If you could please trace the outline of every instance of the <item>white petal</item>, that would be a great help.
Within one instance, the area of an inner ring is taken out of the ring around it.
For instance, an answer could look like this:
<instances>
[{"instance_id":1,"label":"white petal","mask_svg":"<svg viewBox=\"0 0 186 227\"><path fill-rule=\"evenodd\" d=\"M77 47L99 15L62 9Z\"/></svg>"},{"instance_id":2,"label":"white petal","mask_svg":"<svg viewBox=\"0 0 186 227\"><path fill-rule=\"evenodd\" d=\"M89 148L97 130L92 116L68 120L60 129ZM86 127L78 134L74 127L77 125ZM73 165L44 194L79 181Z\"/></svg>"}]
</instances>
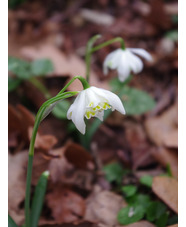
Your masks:
<instances>
[{"instance_id":1,"label":"white petal","mask_svg":"<svg viewBox=\"0 0 186 227\"><path fill-rule=\"evenodd\" d=\"M142 71L143 67L143 63L141 59L130 52L127 53L128 57L128 61L132 70L134 73L138 73Z\"/></svg>"},{"instance_id":2,"label":"white petal","mask_svg":"<svg viewBox=\"0 0 186 227\"><path fill-rule=\"evenodd\" d=\"M99 91L100 95L106 99L108 100L108 104L112 106L112 107L118 111L123 114L125 114L125 110L121 101L117 95L111 92L104 89L101 89L100 87Z\"/></svg>"},{"instance_id":3,"label":"white petal","mask_svg":"<svg viewBox=\"0 0 186 227\"><path fill-rule=\"evenodd\" d=\"M127 48L128 50L142 57L148 61L153 61L152 56L145 50L141 48Z\"/></svg>"},{"instance_id":4,"label":"white petal","mask_svg":"<svg viewBox=\"0 0 186 227\"><path fill-rule=\"evenodd\" d=\"M124 82L128 76L129 76L131 71L130 64L129 64L127 59L123 59L121 63L120 61L120 64L117 70L118 72L119 80L122 82Z\"/></svg>"},{"instance_id":5,"label":"white petal","mask_svg":"<svg viewBox=\"0 0 186 227\"><path fill-rule=\"evenodd\" d=\"M109 99L105 98L105 94L104 94L103 90L106 91L103 89L92 86L91 89L91 90L94 94L95 98L96 96L97 101L94 103L97 103L97 105L94 105L94 107L98 105L99 103L103 103L109 101L107 100Z\"/></svg>"},{"instance_id":6,"label":"white petal","mask_svg":"<svg viewBox=\"0 0 186 227\"><path fill-rule=\"evenodd\" d=\"M74 102L69 109L67 113L67 117L68 119L72 119L73 122L79 131L83 134L85 134L85 130L86 126L84 121L85 107L85 90L84 90L79 93Z\"/></svg>"},{"instance_id":7,"label":"white petal","mask_svg":"<svg viewBox=\"0 0 186 227\"><path fill-rule=\"evenodd\" d=\"M122 54L123 54L123 50L119 49L118 49L114 51L107 55L107 56L104 61L103 66L103 70L104 74L107 74L108 72L108 68L112 69L116 69L117 68Z\"/></svg>"},{"instance_id":8,"label":"white petal","mask_svg":"<svg viewBox=\"0 0 186 227\"><path fill-rule=\"evenodd\" d=\"M94 87L91 87L85 90L86 92L86 107L89 107L89 104L92 104L91 108L92 106L93 108L97 106L100 102L100 99L97 94L94 90Z\"/></svg>"},{"instance_id":9,"label":"white petal","mask_svg":"<svg viewBox=\"0 0 186 227\"><path fill-rule=\"evenodd\" d=\"M96 113L95 118L96 116L99 120L103 121L104 111L103 110L101 111Z\"/></svg>"}]
</instances>

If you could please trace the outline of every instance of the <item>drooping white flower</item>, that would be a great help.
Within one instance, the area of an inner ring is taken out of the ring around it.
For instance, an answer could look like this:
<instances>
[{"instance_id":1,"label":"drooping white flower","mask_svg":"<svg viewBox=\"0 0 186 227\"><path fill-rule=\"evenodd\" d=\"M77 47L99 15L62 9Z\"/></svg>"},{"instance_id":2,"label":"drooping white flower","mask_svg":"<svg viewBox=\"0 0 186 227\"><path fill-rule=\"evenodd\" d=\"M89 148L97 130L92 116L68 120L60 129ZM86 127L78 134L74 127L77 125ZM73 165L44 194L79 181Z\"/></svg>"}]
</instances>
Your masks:
<instances>
[{"instance_id":1,"label":"drooping white flower","mask_svg":"<svg viewBox=\"0 0 186 227\"><path fill-rule=\"evenodd\" d=\"M139 48L126 48L125 50L121 49L118 49L112 52L108 55L104 61L103 68L104 74L107 74L109 68L113 70L114 69L116 69L118 72L119 80L123 83L130 74L131 72L138 73L142 71L143 67L143 63L141 59L137 56L134 54L136 54L142 57L148 61L152 61L152 57L151 56L148 52L143 49Z\"/></svg>"},{"instance_id":2,"label":"drooping white flower","mask_svg":"<svg viewBox=\"0 0 186 227\"><path fill-rule=\"evenodd\" d=\"M67 117L69 120L71 119L79 131L83 134L85 134L85 130L86 126L84 120L85 116L88 120L92 117L96 117L103 121L104 111L105 110L110 108L113 112L116 108L116 110L123 114L125 114L125 110L121 101L117 95L111 92L104 89L98 88L92 86L92 87L86 89L80 92L76 98L74 102L70 107L67 113Z\"/></svg>"}]
</instances>

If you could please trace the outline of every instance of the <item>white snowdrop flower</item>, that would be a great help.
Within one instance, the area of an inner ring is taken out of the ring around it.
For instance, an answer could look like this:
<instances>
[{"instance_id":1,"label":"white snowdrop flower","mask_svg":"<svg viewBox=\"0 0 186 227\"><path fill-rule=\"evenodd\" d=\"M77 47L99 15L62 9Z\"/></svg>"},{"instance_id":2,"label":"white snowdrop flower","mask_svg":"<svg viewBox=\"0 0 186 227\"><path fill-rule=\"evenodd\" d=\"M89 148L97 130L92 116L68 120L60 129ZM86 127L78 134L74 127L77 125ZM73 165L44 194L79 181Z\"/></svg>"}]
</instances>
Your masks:
<instances>
[{"instance_id":1,"label":"white snowdrop flower","mask_svg":"<svg viewBox=\"0 0 186 227\"><path fill-rule=\"evenodd\" d=\"M119 80L123 83L130 74L131 72L138 73L142 71L143 67L143 63L141 59L137 56L134 54L136 54L142 57L148 61L152 61L152 57L151 56L148 52L143 49L139 48L127 48L125 49L118 49L112 52L108 55L104 61L103 68L104 74L106 74L108 73L108 69L116 69L118 72Z\"/></svg>"},{"instance_id":2,"label":"white snowdrop flower","mask_svg":"<svg viewBox=\"0 0 186 227\"><path fill-rule=\"evenodd\" d=\"M86 126L84 120L85 116L88 120L92 117L96 117L103 121L104 111L104 110L111 109L112 111L116 110L123 114L125 114L125 110L121 101L117 95L111 92L104 89L98 88L92 86L80 92L76 98L74 102L70 107L67 113L67 117L70 121L71 119L79 131L83 134L85 134L85 130Z\"/></svg>"}]
</instances>

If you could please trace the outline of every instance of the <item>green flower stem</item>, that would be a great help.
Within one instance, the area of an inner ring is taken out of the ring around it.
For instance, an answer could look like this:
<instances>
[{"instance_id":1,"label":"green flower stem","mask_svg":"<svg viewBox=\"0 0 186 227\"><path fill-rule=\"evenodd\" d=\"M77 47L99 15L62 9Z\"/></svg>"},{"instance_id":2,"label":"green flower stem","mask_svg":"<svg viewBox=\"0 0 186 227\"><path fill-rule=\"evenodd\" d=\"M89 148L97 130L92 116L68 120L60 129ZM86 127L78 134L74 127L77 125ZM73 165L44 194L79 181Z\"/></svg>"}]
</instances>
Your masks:
<instances>
[{"instance_id":1,"label":"green flower stem","mask_svg":"<svg viewBox=\"0 0 186 227\"><path fill-rule=\"evenodd\" d=\"M97 35L93 37L88 41L86 49L85 62L86 60L86 78L89 83L90 71L90 66L92 53L96 52L97 51L102 48L112 44L112 43L116 42L120 42L121 43L121 47L124 51L125 49L125 45L124 41L121 37L117 37L94 47L93 46L93 45L97 39L101 37L100 35Z\"/></svg>"},{"instance_id":2,"label":"green flower stem","mask_svg":"<svg viewBox=\"0 0 186 227\"><path fill-rule=\"evenodd\" d=\"M98 39L102 36L98 34L98 35L93 36L88 42L86 48L85 60L86 64L86 78L89 83L90 66L91 56L92 53L91 52L93 46L97 39Z\"/></svg>"},{"instance_id":3,"label":"green flower stem","mask_svg":"<svg viewBox=\"0 0 186 227\"><path fill-rule=\"evenodd\" d=\"M121 37L117 37L113 39L105 42L99 45L98 45L91 49L91 53L92 53L99 50L100 49L106 46L110 45L115 42L120 42L121 43L121 47L124 51L125 49L125 45L124 41Z\"/></svg>"},{"instance_id":4,"label":"green flower stem","mask_svg":"<svg viewBox=\"0 0 186 227\"><path fill-rule=\"evenodd\" d=\"M80 76L76 76L71 80L67 83L67 85L57 94L60 94L64 92L76 79L80 80L80 82L81 82L84 89L86 89L90 87L90 86L86 79Z\"/></svg>"},{"instance_id":5,"label":"green flower stem","mask_svg":"<svg viewBox=\"0 0 186 227\"><path fill-rule=\"evenodd\" d=\"M36 116L35 122L34 126L30 143L28 159L27 175L26 186L25 206L25 221L26 227L30 227L30 189L31 185L32 169L34 153L34 146L38 128L41 122L44 118L43 116L46 115L47 108L51 109L50 108L50 104L54 104L59 101L73 96L77 94L79 92L66 92L62 94L59 94L56 96L46 101L40 108ZM47 113L49 114L51 110Z\"/></svg>"}]
</instances>

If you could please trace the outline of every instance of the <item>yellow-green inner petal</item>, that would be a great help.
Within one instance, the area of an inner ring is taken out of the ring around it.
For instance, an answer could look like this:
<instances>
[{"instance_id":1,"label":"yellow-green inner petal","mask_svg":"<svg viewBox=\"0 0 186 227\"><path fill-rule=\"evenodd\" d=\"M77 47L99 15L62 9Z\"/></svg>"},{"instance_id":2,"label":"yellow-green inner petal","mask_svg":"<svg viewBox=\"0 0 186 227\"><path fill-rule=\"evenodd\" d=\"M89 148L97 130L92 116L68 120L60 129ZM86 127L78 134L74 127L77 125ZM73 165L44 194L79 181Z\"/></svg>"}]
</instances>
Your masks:
<instances>
[{"instance_id":1,"label":"yellow-green inner petal","mask_svg":"<svg viewBox=\"0 0 186 227\"><path fill-rule=\"evenodd\" d=\"M93 102L91 102L88 106L88 108L85 113L85 117L88 119L92 118L90 117L95 117L97 112L102 112L104 110L111 109L111 107L108 103L104 102L105 103L100 103L100 104L93 108L92 105L93 107Z\"/></svg>"}]
</instances>

